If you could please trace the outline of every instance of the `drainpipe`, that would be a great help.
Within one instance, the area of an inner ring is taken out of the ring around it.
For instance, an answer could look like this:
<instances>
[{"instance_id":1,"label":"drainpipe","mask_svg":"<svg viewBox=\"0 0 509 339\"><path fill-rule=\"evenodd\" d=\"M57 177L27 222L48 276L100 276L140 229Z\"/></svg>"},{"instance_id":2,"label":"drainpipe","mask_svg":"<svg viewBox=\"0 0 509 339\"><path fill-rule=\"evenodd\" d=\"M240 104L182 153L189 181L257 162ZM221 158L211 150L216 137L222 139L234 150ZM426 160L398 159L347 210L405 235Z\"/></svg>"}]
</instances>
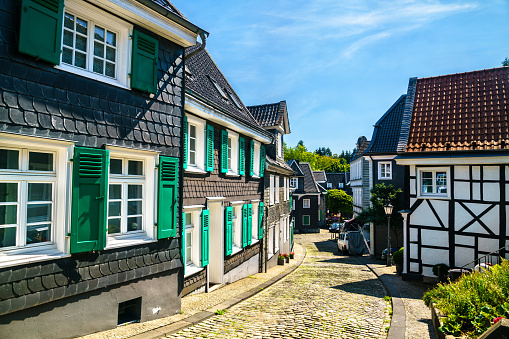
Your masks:
<instances>
[{"instance_id":1,"label":"drainpipe","mask_svg":"<svg viewBox=\"0 0 509 339\"><path fill-rule=\"evenodd\" d=\"M191 57L205 49L206 45L206 34L202 31L199 32L202 42L199 48L192 52L187 55L186 58L191 58Z\"/></svg>"}]
</instances>

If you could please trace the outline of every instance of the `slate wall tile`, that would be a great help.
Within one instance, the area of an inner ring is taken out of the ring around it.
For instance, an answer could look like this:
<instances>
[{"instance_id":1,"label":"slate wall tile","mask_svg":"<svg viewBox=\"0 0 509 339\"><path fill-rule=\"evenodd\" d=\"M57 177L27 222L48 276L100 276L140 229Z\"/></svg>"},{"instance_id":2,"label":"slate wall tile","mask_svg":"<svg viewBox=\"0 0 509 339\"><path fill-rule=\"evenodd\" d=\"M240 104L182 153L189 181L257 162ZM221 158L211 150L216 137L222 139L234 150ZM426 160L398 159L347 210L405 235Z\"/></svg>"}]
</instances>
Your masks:
<instances>
[{"instance_id":1,"label":"slate wall tile","mask_svg":"<svg viewBox=\"0 0 509 339\"><path fill-rule=\"evenodd\" d=\"M42 284L45 288L46 289L52 289L58 287L58 286L55 281L54 275L52 274L48 275L42 276Z\"/></svg>"},{"instance_id":2,"label":"slate wall tile","mask_svg":"<svg viewBox=\"0 0 509 339\"><path fill-rule=\"evenodd\" d=\"M26 280L20 280L22 281L13 282L13 291L16 296L21 296L30 293L30 291L28 288L28 284Z\"/></svg>"},{"instance_id":3,"label":"slate wall tile","mask_svg":"<svg viewBox=\"0 0 509 339\"><path fill-rule=\"evenodd\" d=\"M15 296L13 291L13 287L12 283L5 283L1 285L0 286L0 300L4 300L9 299Z\"/></svg>"}]
</instances>

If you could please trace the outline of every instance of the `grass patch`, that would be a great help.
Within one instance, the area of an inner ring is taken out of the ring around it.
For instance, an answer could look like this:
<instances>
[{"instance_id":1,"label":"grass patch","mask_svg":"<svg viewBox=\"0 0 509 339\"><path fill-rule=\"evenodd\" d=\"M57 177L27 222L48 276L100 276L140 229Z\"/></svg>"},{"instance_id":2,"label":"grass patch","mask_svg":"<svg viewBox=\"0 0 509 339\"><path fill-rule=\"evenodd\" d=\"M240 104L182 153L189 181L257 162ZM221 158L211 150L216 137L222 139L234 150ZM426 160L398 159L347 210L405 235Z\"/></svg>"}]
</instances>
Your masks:
<instances>
[{"instance_id":1,"label":"grass patch","mask_svg":"<svg viewBox=\"0 0 509 339\"><path fill-rule=\"evenodd\" d=\"M443 333L457 336L466 335L475 339L484 332L493 324L493 320L498 317L509 318L509 261L503 260L501 264L493 266L489 271L474 272L463 276L455 282L439 284L424 294L423 299L427 306L433 305L444 313L446 317L440 329Z\"/></svg>"},{"instance_id":2,"label":"grass patch","mask_svg":"<svg viewBox=\"0 0 509 339\"><path fill-rule=\"evenodd\" d=\"M216 310L215 314L218 315L222 315L226 313L226 309L219 309L217 310Z\"/></svg>"}]
</instances>

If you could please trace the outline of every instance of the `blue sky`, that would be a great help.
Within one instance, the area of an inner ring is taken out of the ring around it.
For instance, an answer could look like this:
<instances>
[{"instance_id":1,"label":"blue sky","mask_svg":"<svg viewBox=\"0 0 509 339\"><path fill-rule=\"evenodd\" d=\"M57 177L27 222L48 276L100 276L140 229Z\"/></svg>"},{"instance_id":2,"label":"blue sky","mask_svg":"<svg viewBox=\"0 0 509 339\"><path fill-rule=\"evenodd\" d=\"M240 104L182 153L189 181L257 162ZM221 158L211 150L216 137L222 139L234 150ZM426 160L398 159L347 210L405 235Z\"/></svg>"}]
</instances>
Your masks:
<instances>
[{"instance_id":1,"label":"blue sky","mask_svg":"<svg viewBox=\"0 0 509 339\"><path fill-rule=\"evenodd\" d=\"M286 144L294 147L300 139L311 152L320 147L329 147L334 153L354 149L357 138L362 135L371 138L374 124L399 97L406 93L409 77L426 77L498 67L509 54L509 0L448 1L374 0L256 0L172 0L173 4L192 22L210 33L206 48L246 106L287 100L291 134L285 137Z\"/></svg>"}]
</instances>

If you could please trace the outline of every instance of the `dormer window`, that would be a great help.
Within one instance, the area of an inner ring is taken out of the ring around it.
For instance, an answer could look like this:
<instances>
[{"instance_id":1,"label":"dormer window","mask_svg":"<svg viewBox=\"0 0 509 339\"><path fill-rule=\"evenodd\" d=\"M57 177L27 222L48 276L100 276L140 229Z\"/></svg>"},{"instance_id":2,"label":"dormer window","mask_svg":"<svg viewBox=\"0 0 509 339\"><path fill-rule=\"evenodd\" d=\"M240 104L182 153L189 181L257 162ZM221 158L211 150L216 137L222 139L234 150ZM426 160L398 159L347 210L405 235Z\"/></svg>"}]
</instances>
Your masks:
<instances>
[{"instance_id":1,"label":"dormer window","mask_svg":"<svg viewBox=\"0 0 509 339\"><path fill-rule=\"evenodd\" d=\"M219 85L216 81L209 77L210 81L212 82L216 89L224 100L228 100L228 98L224 91L223 91Z\"/></svg>"},{"instance_id":2,"label":"dormer window","mask_svg":"<svg viewBox=\"0 0 509 339\"><path fill-rule=\"evenodd\" d=\"M233 94L228 91L227 92L231 100L235 105L238 109L241 109L241 107L239 103L237 101L233 95Z\"/></svg>"}]
</instances>

